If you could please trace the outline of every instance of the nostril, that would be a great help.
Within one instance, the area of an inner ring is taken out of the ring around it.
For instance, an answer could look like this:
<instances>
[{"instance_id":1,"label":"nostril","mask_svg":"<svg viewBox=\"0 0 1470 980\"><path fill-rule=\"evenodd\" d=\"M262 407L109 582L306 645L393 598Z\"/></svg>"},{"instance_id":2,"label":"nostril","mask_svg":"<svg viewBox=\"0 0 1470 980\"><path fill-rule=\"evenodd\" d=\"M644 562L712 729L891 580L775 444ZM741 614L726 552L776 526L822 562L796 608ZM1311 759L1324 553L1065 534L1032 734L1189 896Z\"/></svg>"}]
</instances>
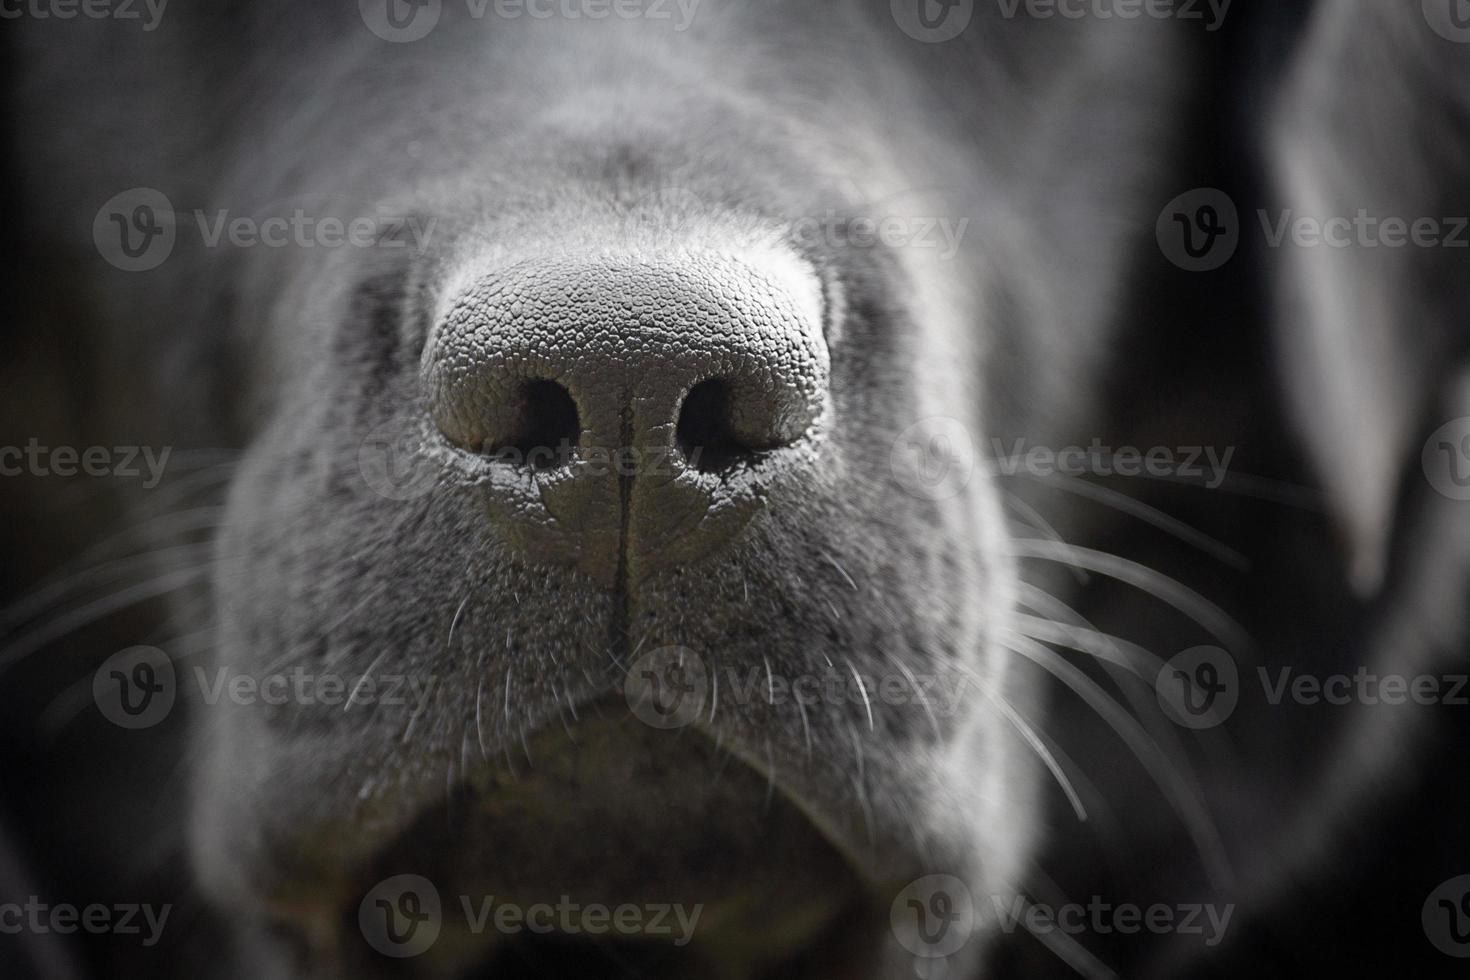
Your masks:
<instances>
[{"instance_id":1,"label":"nostril","mask_svg":"<svg viewBox=\"0 0 1470 980\"><path fill-rule=\"evenodd\" d=\"M580 419L576 404L569 391L558 382L547 379L535 379L527 382L520 388L512 406L514 421L510 438L503 445L486 445L482 451L504 461L522 463L540 469L554 467L565 462L572 447L577 445L580 435Z\"/></svg>"},{"instance_id":2,"label":"nostril","mask_svg":"<svg viewBox=\"0 0 1470 980\"><path fill-rule=\"evenodd\" d=\"M733 430L731 423L731 387L725 379L712 379L697 384L684 399L676 428L676 443L693 468L702 472L712 472L727 469L743 459L753 456L756 450L742 442Z\"/></svg>"}]
</instances>

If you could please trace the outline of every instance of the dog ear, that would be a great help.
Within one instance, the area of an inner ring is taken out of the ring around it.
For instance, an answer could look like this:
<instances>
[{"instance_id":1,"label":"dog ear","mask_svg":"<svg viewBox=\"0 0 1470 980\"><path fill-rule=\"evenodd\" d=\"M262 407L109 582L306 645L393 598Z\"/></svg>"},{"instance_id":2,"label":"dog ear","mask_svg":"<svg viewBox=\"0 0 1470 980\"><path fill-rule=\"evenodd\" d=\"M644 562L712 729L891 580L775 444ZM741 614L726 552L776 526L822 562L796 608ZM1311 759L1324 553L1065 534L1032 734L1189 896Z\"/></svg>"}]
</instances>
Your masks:
<instances>
[{"instance_id":1,"label":"dog ear","mask_svg":"<svg viewBox=\"0 0 1470 980\"><path fill-rule=\"evenodd\" d=\"M1376 0L1326 0L1318 3L1270 117L1265 134L1277 233L1288 216L1285 238L1269 247L1268 268L1277 281L1277 343L1288 408L1304 440L1349 554L1351 580L1361 593L1372 594L1381 584L1407 477L1436 481L1425 440L1455 414L1470 415L1470 391L1463 385L1470 332L1470 112L1470 0L1430 0L1389 4ZM1444 465L1470 469L1470 441L1470 423L1465 424L1465 444L1448 439ZM1338 219L1329 240L1310 244L1293 233L1301 220L1309 235L1329 219Z\"/></svg>"}]
</instances>

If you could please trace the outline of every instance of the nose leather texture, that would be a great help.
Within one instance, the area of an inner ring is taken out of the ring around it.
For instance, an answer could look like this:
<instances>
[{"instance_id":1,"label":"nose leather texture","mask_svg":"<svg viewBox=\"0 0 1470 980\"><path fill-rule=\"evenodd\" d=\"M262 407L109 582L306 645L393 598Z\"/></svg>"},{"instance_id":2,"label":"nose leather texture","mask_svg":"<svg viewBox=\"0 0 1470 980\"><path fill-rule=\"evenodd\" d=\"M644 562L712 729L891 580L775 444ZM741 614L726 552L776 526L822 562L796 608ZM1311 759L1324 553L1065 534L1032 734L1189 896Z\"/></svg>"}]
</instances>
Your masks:
<instances>
[{"instance_id":1,"label":"nose leather texture","mask_svg":"<svg viewBox=\"0 0 1470 980\"><path fill-rule=\"evenodd\" d=\"M796 256L776 250L729 252L682 249L644 252L595 251L511 260L473 278L450 301L424 354L424 377L433 419L450 443L483 458L492 511L531 560L574 564L605 583L615 580L619 567L641 574L655 563L692 560L728 539L759 507L762 481L801 462L828 407L829 359L822 331L822 289L814 271ZM553 382L566 390L576 407L575 448L560 466L537 469L496 455L501 447L524 446L528 429L526 390L532 382ZM681 410L691 389L705 381L721 384L720 424L743 453L715 470L698 465L703 447L680 446L676 438Z\"/></svg>"}]
</instances>

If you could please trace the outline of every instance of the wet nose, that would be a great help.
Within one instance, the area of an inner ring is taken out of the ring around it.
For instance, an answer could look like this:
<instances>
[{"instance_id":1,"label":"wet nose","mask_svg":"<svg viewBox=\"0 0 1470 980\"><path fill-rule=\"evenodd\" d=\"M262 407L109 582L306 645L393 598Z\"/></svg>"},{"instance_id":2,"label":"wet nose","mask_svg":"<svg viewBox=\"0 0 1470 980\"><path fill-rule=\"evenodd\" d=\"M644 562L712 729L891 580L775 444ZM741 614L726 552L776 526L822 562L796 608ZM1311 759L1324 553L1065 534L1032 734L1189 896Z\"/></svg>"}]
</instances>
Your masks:
<instances>
[{"instance_id":1,"label":"wet nose","mask_svg":"<svg viewBox=\"0 0 1470 980\"><path fill-rule=\"evenodd\" d=\"M654 564L697 558L727 540L752 514L762 480L792 465L810 449L828 404L828 354L822 334L822 290L814 271L796 256L779 251L709 252L690 251L652 255L605 253L513 261L473 277L452 297L425 352L425 378L433 417L447 440L483 461L492 511L532 561L573 564L606 582L622 570L646 571Z\"/></svg>"}]
</instances>

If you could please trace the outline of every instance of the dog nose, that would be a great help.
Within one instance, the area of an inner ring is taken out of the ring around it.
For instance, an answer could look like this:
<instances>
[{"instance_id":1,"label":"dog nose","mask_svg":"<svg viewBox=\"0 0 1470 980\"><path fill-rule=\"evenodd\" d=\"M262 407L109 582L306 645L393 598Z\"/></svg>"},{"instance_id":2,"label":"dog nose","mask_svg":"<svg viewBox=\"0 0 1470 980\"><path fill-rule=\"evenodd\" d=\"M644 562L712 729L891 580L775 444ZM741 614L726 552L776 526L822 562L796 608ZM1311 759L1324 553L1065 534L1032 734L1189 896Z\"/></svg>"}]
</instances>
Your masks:
<instances>
[{"instance_id":1,"label":"dog nose","mask_svg":"<svg viewBox=\"0 0 1470 980\"><path fill-rule=\"evenodd\" d=\"M749 518L763 480L791 465L809 449L828 405L828 354L822 332L822 288L813 270L794 255L770 248L732 253L693 250L642 255L604 252L512 261L470 278L451 298L425 351L424 370L431 414L447 440L481 460L489 477L481 482L509 537L534 561L573 564L606 582L620 569L641 573L670 560L689 560L713 549Z\"/></svg>"}]
</instances>

